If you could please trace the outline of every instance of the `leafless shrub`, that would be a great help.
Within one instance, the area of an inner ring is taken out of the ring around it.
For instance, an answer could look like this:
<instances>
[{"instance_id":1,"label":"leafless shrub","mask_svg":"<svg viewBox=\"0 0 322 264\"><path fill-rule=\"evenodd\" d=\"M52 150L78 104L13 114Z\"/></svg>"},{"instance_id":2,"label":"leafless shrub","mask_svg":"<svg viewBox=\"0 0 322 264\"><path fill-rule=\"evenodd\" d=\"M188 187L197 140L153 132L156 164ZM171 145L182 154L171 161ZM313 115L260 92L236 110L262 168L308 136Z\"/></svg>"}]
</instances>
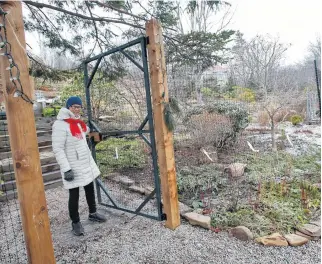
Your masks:
<instances>
[{"instance_id":1,"label":"leafless shrub","mask_svg":"<svg viewBox=\"0 0 322 264\"><path fill-rule=\"evenodd\" d=\"M188 124L191 136L192 144L199 148L207 146L213 146L218 149L222 148L226 146L231 142L228 141L232 138L233 132L233 126L231 121L229 117L222 115L214 113L210 113L204 112L204 113L197 115L192 116Z\"/></svg>"}]
</instances>

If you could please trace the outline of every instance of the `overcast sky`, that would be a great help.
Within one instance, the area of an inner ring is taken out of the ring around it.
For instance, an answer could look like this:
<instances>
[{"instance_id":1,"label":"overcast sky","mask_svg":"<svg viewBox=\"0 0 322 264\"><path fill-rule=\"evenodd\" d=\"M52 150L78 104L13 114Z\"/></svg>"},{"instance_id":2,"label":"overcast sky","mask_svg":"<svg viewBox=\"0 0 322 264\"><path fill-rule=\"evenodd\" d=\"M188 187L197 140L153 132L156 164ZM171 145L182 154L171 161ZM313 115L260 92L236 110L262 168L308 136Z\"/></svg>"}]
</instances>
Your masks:
<instances>
[{"instance_id":1,"label":"overcast sky","mask_svg":"<svg viewBox=\"0 0 322 264\"><path fill-rule=\"evenodd\" d=\"M317 35L321 33L321 0L306 0L308 1L296 0L227 0L233 4L233 8L236 10L231 24L230 24L233 29L239 29L245 36L247 38L254 36L257 34L264 34L268 33L280 37L281 41L292 44L287 53L286 63L293 63L302 59L305 55L310 41L314 41Z\"/></svg>"},{"instance_id":2,"label":"overcast sky","mask_svg":"<svg viewBox=\"0 0 322 264\"><path fill-rule=\"evenodd\" d=\"M292 44L286 55L286 64L296 63L304 58L307 53L307 50L310 40L312 43L321 32L321 12L322 0L306 0L308 1L299 0L225 0L233 4L231 9L235 11L233 18L227 29L231 29L240 30L246 38L250 38L259 34L270 34L274 36L279 36L282 42ZM35 46L35 41L31 39L31 34L26 34L27 42ZM37 48L33 50L36 53Z\"/></svg>"}]
</instances>

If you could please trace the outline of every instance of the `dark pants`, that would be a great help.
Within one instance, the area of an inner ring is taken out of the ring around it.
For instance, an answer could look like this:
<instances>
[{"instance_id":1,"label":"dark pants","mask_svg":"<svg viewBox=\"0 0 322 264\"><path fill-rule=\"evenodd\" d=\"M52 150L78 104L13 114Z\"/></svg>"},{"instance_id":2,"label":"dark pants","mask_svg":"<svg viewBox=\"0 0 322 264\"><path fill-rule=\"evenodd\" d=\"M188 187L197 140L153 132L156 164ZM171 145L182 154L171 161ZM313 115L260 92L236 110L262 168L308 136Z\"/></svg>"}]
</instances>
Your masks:
<instances>
[{"instance_id":1,"label":"dark pants","mask_svg":"<svg viewBox=\"0 0 322 264\"><path fill-rule=\"evenodd\" d=\"M70 217L73 223L76 223L80 221L79 212L78 213L79 203L79 188L77 187L78 188L69 189L69 205L68 203ZM96 211L96 204L95 200L94 185L92 181L91 183L85 186L84 187L87 202L89 209L89 213L95 213Z\"/></svg>"}]
</instances>

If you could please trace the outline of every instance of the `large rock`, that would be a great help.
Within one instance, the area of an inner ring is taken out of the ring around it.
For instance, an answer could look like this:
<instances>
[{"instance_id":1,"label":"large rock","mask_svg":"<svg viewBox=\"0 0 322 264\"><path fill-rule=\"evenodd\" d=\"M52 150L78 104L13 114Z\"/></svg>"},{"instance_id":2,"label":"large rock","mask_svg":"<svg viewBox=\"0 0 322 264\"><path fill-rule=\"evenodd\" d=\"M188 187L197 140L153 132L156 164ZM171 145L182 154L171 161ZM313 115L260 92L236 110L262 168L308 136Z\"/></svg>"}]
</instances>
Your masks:
<instances>
[{"instance_id":1,"label":"large rock","mask_svg":"<svg viewBox=\"0 0 322 264\"><path fill-rule=\"evenodd\" d=\"M314 224L306 224L302 226L297 228L297 230L301 232L302 233L303 233L312 237L320 237L321 235L321 227Z\"/></svg>"},{"instance_id":2,"label":"large rock","mask_svg":"<svg viewBox=\"0 0 322 264\"><path fill-rule=\"evenodd\" d=\"M267 236L261 237L256 239L257 242L262 244L266 246L288 246L288 242L287 241L281 234L277 233L273 233L273 234Z\"/></svg>"},{"instance_id":3,"label":"large rock","mask_svg":"<svg viewBox=\"0 0 322 264\"><path fill-rule=\"evenodd\" d=\"M144 194L145 194L145 189L139 186L134 185L130 185L132 186L129 186L129 190L137 193Z\"/></svg>"},{"instance_id":4,"label":"large rock","mask_svg":"<svg viewBox=\"0 0 322 264\"><path fill-rule=\"evenodd\" d=\"M179 206L180 214L183 218L185 214L189 212L192 212L193 210L192 208L187 205L186 205L183 203L179 202Z\"/></svg>"},{"instance_id":5,"label":"large rock","mask_svg":"<svg viewBox=\"0 0 322 264\"><path fill-rule=\"evenodd\" d=\"M150 195L154 190L155 188L151 186L146 186L145 188L145 192L144 192L146 196Z\"/></svg>"},{"instance_id":6,"label":"large rock","mask_svg":"<svg viewBox=\"0 0 322 264\"><path fill-rule=\"evenodd\" d=\"M242 163L234 163L232 164L231 164L223 170L229 175L229 176L234 178L241 177L244 173L245 169L247 165Z\"/></svg>"},{"instance_id":7,"label":"large rock","mask_svg":"<svg viewBox=\"0 0 322 264\"><path fill-rule=\"evenodd\" d=\"M210 229L211 225L211 218L209 216L205 216L200 214L198 214L194 212L191 212L184 214L184 217L188 220L191 225L195 225L200 226L207 229Z\"/></svg>"},{"instance_id":8,"label":"large rock","mask_svg":"<svg viewBox=\"0 0 322 264\"><path fill-rule=\"evenodd\" d=\"M313 221L308 224L314 225L320 227L321 227L321 221Z\"/></svg>"},{"instance_id":9,"label":"large rock","mask_svg":"<svg viewBox=\"0 0 322 264\"><path fill-rule=\"evenodd\" d=\"M233 227L230 231L230 234L240 240L247 241L247 240L251 240L253 239L253 235L251 231L248 228L244 226L238 226L234 228Z\"/></svg>"},{"instance_id":10,"label":"large rock","mask_svg":"<svg viewBox=\"0 0 322 264\"><path fill-rule=\"evenodd\" d=\"M116 172L111 172L113 173L109 173L106 175L108 179L116 182L120 180L119 179L121 176L121 174Z\"/></svg>"},{"instance_id":11,"label":"large rock","mask_svg":"<svg viewBox=\"0 0 322 264\"><path fill-rule=\"evenodd\" d=\"M129 178L125 176L118 176L112 179L115 180L113 181L120 183L125 186L130 186L134 184L135 182Z\"/></svg>"},{"instance_id":12,"label":"large rock","mask_svg":"<svg viewBox=\"0 0 322 264\"><path fill-rule=\"evenodd\" d=\"M296 231L295 234L303 237L308 239L309 240L319 240L319 237L312 237L303 233L302 233L298 231Z\"/></svg>"},{"instance_id":13,"label":"large rock","mask_svg":"<svg viewBox=\"0 0 322 264\"><path fill-rule=\"evenodd\" d=\"M296 234L289 234L284 236L287 241L290 244L288 245L295 246L300 246L305 244L310 240L302 236L300 236Z\"/></svg>"}]
</instances>

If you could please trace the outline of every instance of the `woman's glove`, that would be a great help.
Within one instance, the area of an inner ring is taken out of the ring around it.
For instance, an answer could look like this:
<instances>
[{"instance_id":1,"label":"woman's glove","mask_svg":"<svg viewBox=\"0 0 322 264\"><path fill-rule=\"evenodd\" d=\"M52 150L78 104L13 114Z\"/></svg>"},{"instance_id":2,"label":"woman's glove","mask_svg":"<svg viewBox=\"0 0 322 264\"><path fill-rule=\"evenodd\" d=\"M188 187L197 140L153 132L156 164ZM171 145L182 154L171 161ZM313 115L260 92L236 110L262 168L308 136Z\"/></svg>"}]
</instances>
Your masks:
<instances>
[{"instance_id":1,"label":"woman's glove","mask_svg":"<svg viewBox=\"0 0 322 264\"><path fill-rule=\"evenodd\" d=\"M74 178L74 174L72 170L70 170L64 173L64 179L67 181L72 181Z\"/></svg>"}]
</instances>

